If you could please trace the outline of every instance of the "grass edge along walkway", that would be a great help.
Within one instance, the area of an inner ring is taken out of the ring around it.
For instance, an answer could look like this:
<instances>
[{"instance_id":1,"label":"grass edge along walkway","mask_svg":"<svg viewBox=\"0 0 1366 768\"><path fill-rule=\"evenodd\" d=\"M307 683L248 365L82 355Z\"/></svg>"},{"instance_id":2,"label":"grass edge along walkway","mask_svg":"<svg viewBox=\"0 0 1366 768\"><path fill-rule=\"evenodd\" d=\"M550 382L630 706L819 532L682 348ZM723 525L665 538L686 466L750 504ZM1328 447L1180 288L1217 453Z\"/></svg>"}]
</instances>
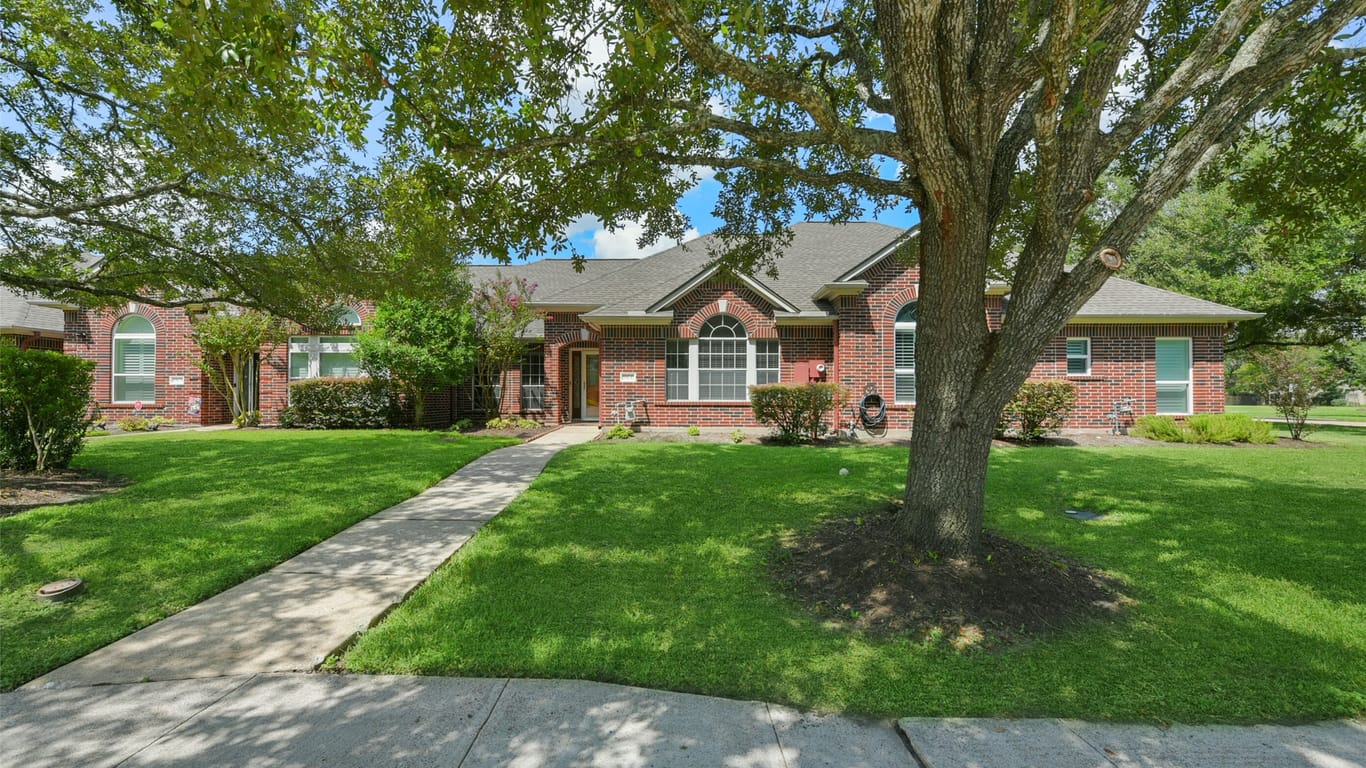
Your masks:
<instances>
[{"instance_id":1,"label":"grass edge along walkway","mask_svg":"<svg viewBox=\"0 0 1366 768\"><path fill-rule=\"evenodd\" d=\"M0 630L6 651L0 658L0 689L11 688L251 578L361 520L418 493L475 458L516 440L412 431L352 431L320 432L264 430L133 437L90 444L73 465L81 469L130 479L132 484L109 496L73 504L37 508L0 521ZM86 594L58 605L39 602L33 595L40 584L72 575L86 581Z\"/></svg>"}]
</instances>

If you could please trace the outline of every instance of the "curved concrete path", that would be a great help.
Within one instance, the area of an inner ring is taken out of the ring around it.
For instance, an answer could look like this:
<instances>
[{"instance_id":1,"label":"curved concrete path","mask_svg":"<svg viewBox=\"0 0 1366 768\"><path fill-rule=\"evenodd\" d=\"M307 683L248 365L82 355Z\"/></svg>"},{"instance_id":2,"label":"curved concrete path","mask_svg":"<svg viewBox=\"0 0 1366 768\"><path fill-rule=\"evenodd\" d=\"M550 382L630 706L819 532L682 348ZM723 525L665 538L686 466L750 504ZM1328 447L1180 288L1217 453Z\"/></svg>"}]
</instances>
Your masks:
<instances>
[{"instance_id":1,"label":"curved concrete path","mask_svg":"<svg viewBox=\"0 0 1366 768\"><path fill-rule=\"evenodd\" d=\"M30 689L312 670L400 602L531 483L552 457L566 446L591 440L598 432L597 427L567 426L530 442L497 450L476 459L422 493L374 515L264 573L36 679L24 687Z\"/></svg>"},{"instance_id":2,"label":"curved concrete path","mask_svg":"<svg viewBox=\"0 0 1366 768\"><path fill-rule=\"evenodd\" d=\"M589 682L310 674L305 672L377 620L522 491L560 448L593 438L597 428L569 427L530 443L488 453L416 497L383 511L258 577L0 697L0 765L64 768L71 766L480 766L729 766L733 768L880 768L888 766L935 768L1129 768L1165 766L1199 768L1366 768L1366 724L1351 722L1304 726L1212 727L1109 725L1056 720L967 720L910 718L892 723L802 712L774 705Z\"/></svg>"}]
</instances>

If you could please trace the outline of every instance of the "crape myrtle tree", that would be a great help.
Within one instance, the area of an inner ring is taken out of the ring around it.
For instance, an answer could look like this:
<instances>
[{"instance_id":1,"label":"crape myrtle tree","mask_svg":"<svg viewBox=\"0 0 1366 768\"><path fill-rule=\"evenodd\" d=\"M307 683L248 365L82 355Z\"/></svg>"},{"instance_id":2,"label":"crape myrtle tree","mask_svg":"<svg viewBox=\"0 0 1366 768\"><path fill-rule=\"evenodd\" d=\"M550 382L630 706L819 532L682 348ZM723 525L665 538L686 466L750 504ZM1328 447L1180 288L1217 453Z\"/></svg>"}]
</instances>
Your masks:
<instances>
[{"instance_id":1,"label":"crape myrtle tree","mask_svg":"<svg viewBox=\"0 0 1366 768\"><path fill-rule=\"evenodd\" d=\"M405 237L383 214L384 173L362 153L370 105L319 88L339 65L318 54L329 33L307 4L251 3L185 3L174 0L7 0L0 9L0 282L85 304L116 303L133 299L164 307L222 301L309 321L322 320L341 295L368 296L407 277L423 262L396 259L394 238Z\"/></svg>"},{"instance_id":2,"label":"crape myrtle tree","mask_svg":"<svg viewBox=\"0 0 1366 768\"><path fill-rule=\"evenodd\" d=\"M902 526L912 546L970 557L980 549L988 452L995 422L1046 344L1113 272L1156 211L1311 67L1346 70L1356 65L1361 49L1329 46L1366 11L1366 0L1016 2L679 0L428 3L421 0L384 0L336 15L355 64L346 88L392 102L387 141L430 190L464 216L464 233L478 250L498 256L567 247L566 225L587 214L611 226L629 218L645 222L645 237L681 236L687 223L674 205L704 168L718 171L719 260L740 271L767 268L795 213L846 221L873 209L914 207L923 223L910 248L920 267L917 406ZM1011 310L997 332L984 323L984 287L995 268L1012 284ZM1097 178L1114 166L1134 177L1134 195L1111 211L1093 205ZM1069 250L1085 256L1067 269Z\"/></svg>"}]
</instances>

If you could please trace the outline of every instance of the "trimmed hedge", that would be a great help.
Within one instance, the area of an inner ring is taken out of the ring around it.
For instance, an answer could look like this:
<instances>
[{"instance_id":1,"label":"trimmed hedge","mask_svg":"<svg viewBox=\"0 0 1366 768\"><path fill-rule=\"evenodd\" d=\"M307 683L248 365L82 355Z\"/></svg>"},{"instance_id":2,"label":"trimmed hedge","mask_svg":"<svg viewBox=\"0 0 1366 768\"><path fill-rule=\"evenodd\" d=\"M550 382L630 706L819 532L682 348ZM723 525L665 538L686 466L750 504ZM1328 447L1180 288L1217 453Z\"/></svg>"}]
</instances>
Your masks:
<instances>
[{"instance_id":1,"label":"trimmed hedge","mask_svg":"<svg viewBox=\"0 0 1366 768\"><path fill-rule=\"evenodd\" d=\"M792 443L818 440L829 427L824 422L825 414L842 403L844 393L837 385L825 383L796 384L772 384L749 387L751 406L756 419L761 423L774 426L776 433L776 439L781 442Z\"/></svg>"},{"instance_id":2,"label":"trimmed hedge","mask_svg":"<svg viewBox=\"0 0 1366 768\"><path fill-rule=\"evenodd\" d=\"M1059 431L1062 424L1075 408L1077 397L1077 388L1072 382L1057 380L1025 382L1015 396L1004 408L997 428L998 434L1013 436L1025 441L1038 441L1047 434Z\"/></svg>"},{"instance_id":3,"label":"trimmed hedge","mask_svg":"<svg viewBox=\"0 0 1366 768\"><path fill-rule=\"evenodd\" d=\"M40 471L66 467L83 446L83 438L89 421L86 416L93 379L93 363L56 352L36 350L21 350L14 346L0 344L0 466L25 471Z\"/></svg>"},{"instance_id":4,"label":"trimmed hedge","mask_svg":"<svg viewBox=\"0 0 1366 768\"><path fill-rule=\"evenodd\" d=\"M401 423L402 407L398 394L388 380L367 378L315 378L291 383L290 388L290 406L282 410L280 420L281 427L308 429L357 429L394 427Z\"/></svg>"}]
</instances>

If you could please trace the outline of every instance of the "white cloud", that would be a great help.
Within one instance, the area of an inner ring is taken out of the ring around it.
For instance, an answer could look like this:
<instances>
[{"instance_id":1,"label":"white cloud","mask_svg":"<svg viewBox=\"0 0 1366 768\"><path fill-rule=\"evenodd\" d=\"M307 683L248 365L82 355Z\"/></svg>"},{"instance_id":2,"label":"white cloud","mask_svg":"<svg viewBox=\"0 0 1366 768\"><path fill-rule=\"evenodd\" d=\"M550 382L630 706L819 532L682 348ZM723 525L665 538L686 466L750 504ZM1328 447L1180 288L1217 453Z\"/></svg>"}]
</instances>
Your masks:
<instances>
[{"instance_id":1,"label":"white cloud","mask_svg":"<svg viewBox=\"0 0 1366 768\"><path fill-rule=\"evenodd\" d=\"M662 238L653 242L642 248L637 244L644 231L644 225L638 221L626 220L615 230L600 228L592 233L593 258L603 258L628 259L641 258L674 246L679 242L669 238ZM684 241L696 238L700 233L694 227L685 232Z\"/></svg>"}]
</instances>

